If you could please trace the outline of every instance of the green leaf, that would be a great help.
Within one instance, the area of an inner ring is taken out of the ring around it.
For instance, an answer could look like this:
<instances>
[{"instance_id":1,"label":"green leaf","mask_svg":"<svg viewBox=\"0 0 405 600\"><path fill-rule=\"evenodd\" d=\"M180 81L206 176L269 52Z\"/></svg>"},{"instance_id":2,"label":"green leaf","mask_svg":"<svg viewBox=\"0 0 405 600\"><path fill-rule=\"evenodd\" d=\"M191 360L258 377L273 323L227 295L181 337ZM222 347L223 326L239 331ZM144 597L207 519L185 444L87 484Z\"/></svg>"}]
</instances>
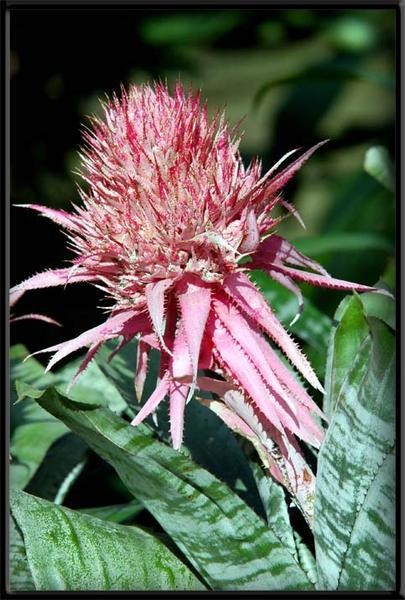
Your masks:
<instances>
[{"instance_id":1,"label":"green leaf","mask_svg":"<svg viewBox=\"0 0 405 600\"><path fill-rule=\"evenodd\" d=\"M28 563L23 538L13 518L10 515L9 520L9 586L11 592L35 590L35 588L30 569Z\"/></svg>"},{"instance_id":2,"label":"green leaf","mask_svg":"<svg viewBox=\"0 0 405 600\"><path fill-rule=\"evenodd\" d=\"M364 310L359 296L347 296L340 304L335 314L336 324L332 327L327 356L325 383L325 392L323 410L326 416L330 417L335 409L335 404L339 400L341 390L355 359L359 360L365 353L368 358L369 328L364 314ZM357 370L361 369L358 364Z\"/></svg>"},{"instance_id":3,"label":"green leaf","mask_svg":"<svg viewBox=\"0 0 405 600\"><path fill-rule=\"evenodd\" d=\"M373 146L368 149L365 155L364 166L365 171L390 191L394 191L395 187L394 182L393 168L390 159L388 151L384 146Z\"/></svg>"},{"instance_id":4,"label":"green leaf","mask_svg":"<svg viewBox=\"0 0 405 600\"><path fill-rule=\"evenodd\" d=\"M64 499L85 465L87 458L88 446L83 440L71 433L67 433L55 441L48 450L41 463L25 488L28 493L36 495L59 504L63 503Z\"/></svg>"},{"instance_id":5,"label":"green leaf","mask_svg":"<svg viewBox=\"0 0 405 600\"><path fill-rule=\"evenodd\" d=\"M231 431L212 411L193 400L187 404L185 412L185 429L183 449L189 452L194 460L228 485L234 490L252 507L258 512L262 509L257 488L247 458L239 445L235 436ZM137 341L133 340L108 362L108 357L117 345L113 342L107 342L98 354L96 359L101 370L113 381L119 392L134 412L138 411L142 405L134 402L134 376L137 348ZM150 431L156 431L160 439L170 442L170 438L167 411L167 406L162 406L157 411L158 423L157 427L149 418ZM149 360L149 371L142 399L148 398L155 388L159 361L159 354L153 352ZM220 454L221 460L217 460Z\"/></svg>"},{"instance_id":6,"label":"green leaf","mask_svg":"<svg viewBox=\"0 0 405 600\"><path fill-rule=\"evenodd\" d=\"M356 251L379 250L389 253L394 249L391 241L379 234L368 232L341 232L301 238L291 241L301 252L309 256L316 256L328 252L351 252Z\"/></svg>"},{"instance_id":7,"label":"green leaf","mask_svg":"<svg viewBox=\"0 0 405 600\"><path fill-rule=\"evenodd\" d=\"M27 398L38 398L42 395L43 391L39 390L28 384L20 380L16 380L15 386L17 397L15 404Z\"/></svg>"},{"instance_id":8,"label":"green leaf","mask_svg":"<svg viewBox=\"0 0 405 600\"><path fill-rule=\"evenodd\" d=\"M272 477L267 475L259 465L252 463L252 467L258 486L259 491L265 510L268 524L270 528L280 540L289 550L292 555L298 560L293 530L291 526L284 489Z\"/></svg>"},{"instance_id":9,"label":"green leaf","mask_svg":"<svg viewBox=\"0 0 405 600\"><path fill-rule=\"evenodd\" d=\"M394 458L395 420L394 409L395 383L394 379L395 357L394 335L384 322L373 317L365 318L361 301L358 296L354 296L339 306L338 315L340 322L334 334L333 357L329 364L326 386L327 400L332 420L319 455L315 509L315 536L319 589L372 590L388 590L395 588L395 538L394 507L395 485Z\"/></svg>"},{"instance_id":10,"label":"green leaf","mask_svg":"<svg viewBox=\"0 0 405 600\"><path fill-rule=\"evenodd\" d=\"M375 46L378 34L375 26L371 23L361 17L344 14L340 17L334 19L326 26L324 36L339 49L347 52L360 53L370 50Z\"/></svg>"},{"instance_id":11,"label":"green leaf","mask_svg":"<svg viewBox=\"0 0 405 600\"><path fill-rule=\"evenodd\" d=\"M143 504L136 500L134 500L126 504L114 505L80 509L80 512L105 520L117 523L122 523L131 520L141 512L144 508Z\"/></svg>"},{"instance_id":12,"label":"green leaf","mask_svg":"<svg viewBox=\"0 0 405 600\"><path fill-rule=\"evenodd\" d=\"M21 489L26 488L29 492L40 495L44 498L61 503L84 465L87 449L86 443L69 432L63 423L53 418L36 404L32 402L33 398L37 399L42 396L45 390L39 390L28 384L16 380L17 402L28 399L25 406L28 410L28 414L20 416L20 425L14 429L11 439L10 452L12 459L10 470L10 479L11 487Z\"/></svg>"},{"instance_id":13,"label":"green leaf","mask_svg":"<svg viewBox=\"0 0 405 600\"><path fill-rule=\"evenodd\" d=\"M193 573L158 540L148 533L136 527L125 526L112 523L73 511L20 491L15 491L12 495L11 502L12 512L23 534L28 561L37 590L74 590L78 591L93 590L198 590L204 589Z\"/></svg>"},{"instance_id":14,"label":"green leaf","mask_svg":"<svg viewBox=\"0 0 405 600\"><path fill-rule=\"evenodd\" d=\"M119 415L126 407L126 403L111 380L103 374L96 361L92 361L81 375L69 392L68 396L77 401L87 404L93 404L108 407ZM55 373L53 383L60 389L62 393L65 393L68 386L73 379L83 359L83 357L71 363Z\"/></svg>"},{"instance_id":15,"label":"green leaf","mask_svg":"<svg viewBox=\"0 0 405 600\"><path fill-rule=\"evenodd\" d=\"M359 68L356 64L343 60L335 59L335 60L316 65L282 77L276 78L261 85L255 95L253 102L254 106L258 108L268 93L274 90L276 87L288 84L316 83L320 84L335 83L341 83L353 81L366 81L387 89L391 91L393 89L394 83L392 78L373 71L368 71L363 68Z\"/></svg>"},{"instance_id":16,"label":"green leaf","mask_svg":"<svg viewBox=\"0 0 405 600\"><path fill-rule=\"evenodd\" d=\"M241 16L235 11L220 12L216 11L214 13L207 12L203 19L200 14L174 13L170 15L153 17L144 21L141 26L140 33L147 43L154 45L176 45L180 44L193 45L211 41L214 40L232 30L240 22Z\"/></svg>"},{"instance_id":17,"label":"green leaf","mask_svg":"<svg viewBox=\"0 0 405 600\"><path fill-rule=\"evenodd\" d=\"M53 373L44 373L44 367L36 359L32 358L27 359L29 352L21 343L10 348L10 375L11 381L20 380L37 386L41 382L43 382L45 386L53 382Z\"/></svg>"},{"instance_id":18,"label":"green leaf","mask_svg":"<svg viewBox=\"0 0 405 600\"><path fill-rule=\"evenodd\" d=\"M271 477L266 475L261 467L255 463L252 463L252 468L256 478L261 498L266 512L267 520L270 527L282 542L288 547L290 552L294 555L311 582L315 585L317 580L316 565L315 559L311 552L305 544L298 533L294 531L291 525L284 489Z\"/></svg>"},{"instance_id":19,"label":"green leaf","mask_svg":"<svg viewBox=\"0 0 405 600\"><path fill-rule=\"evenodd\" d=\"M396 312L395 301L394 299L384 295L376 293L364 293L359 296L367 316L375 317L383 321L394 330L396 326Z\"/></svg>"},{"instance_id":20,"label":"green leaf","mask_svg":"<svg viewBox=\"0 0 405 600\"><path fill-rule=\"evenodd\" d=\"M304 300L304 309L302 314L296 323L292 326L288 326L295 316L297 311L297 301L295 295L290 292L272 280L271 277L260 271L253 271L250 276L253 281L257 284L282 323L287 326L290 331L306 342L316 350L323 353L326 351L331 325L331 319L320 311L307 299Z\"/></svg>"},{"instance_id":21,"label":"green leaf","mask_svg":"<svg viewBox=\"0 0 405 600\"><path fill-rule=\"evenodd\" d=\"M21 405L19 420L20 424L15 428L11 436L10 447L10 452L12 459L10 470L10 484L12 488L23 489L34 475L49 449L56 440L68 432L66 426L43 410L30 399ZM44 391L39 391L26 384L18 385L18 393L27 397L32 396L37 398L42 395Z\"/></svg>"},{"instance_id":22,"label":"green leaf","mask_svg":"<svg viewBox=\"0 0 405 600\"><path fill-rule=\"evenodd\" d=\"M289 551L246 504L223 483L191 461L189 457L143 434L141 428L133 428L108 410L101 408L80 407L54 390L48 390L38 401L44 408L63 421L77 434L84 438L92 449L108 462L114 466L125 485L144 504L205 580L215 589L311 589L311 585L305 574Z\"/></svg>"},{"instance_id":23,"label":"green leaf","mask_svg":"<svg viewBox=\"0 0 405 600\"><path fill-rule=\"evenodd\" d=\"M342 385L354 360L357 360L358 370L361 362L367 360L369 340L369 327L366 317L376 317L388 324L391 328L395 330L395 303L394 299L379 293L364 293L359 295L345 297L340 304L335 315L335 323L332 328L328 346L325 385L326 393L324 399L323 409L326 415L330 417L335 408L332 402L339 399Z\"/></svg>"},{"instance_id":24,"label":"green leaf","mask_svg":"<svg viewBox=\"0 0 405 600\"><path fill-rule=\"evenodd\" d=\"M27 349L21 345L15 345L10 350L10 379L12 383L10 396L11 404L11 434L18 425L39 421L53 421L47 413L37 404L31 400L17 404L18 396L15 384L17 380L36 387L35 389L41 388L44 389L53 382L53 373L44 374L44 368L36 359L32 358L25 360L29 353Z\"/></svg>"},{"instance_id":25,"label":"green leaf","mask_svg":"<svg viewBox=\"0 0 405 600\"><path fill-rule=\"evenodd\" d=\"M33 357L27 358L29 353L24 346L20 345L11 348L11 381L16 384L11 389L11 429L12 433L10 451L12 458L10 473L11 486L22 489L29 485L29 491L36 493L47 499L62 501L70 486L78 475L83 462L86 450L85 443L72 435L62 423L51 416L31 399L40 397L47 386L52 383L64 391L72 379L79 366L81 359L67 365L55 373L45 373L42 365ZM116 412L121 412L126 405L116 388L104 375L96 363L91 363L68 395L79 402L108 406Z\"/></svg>"},{"instance_id":26,"label":"green leaf","mask_svg":"<svg viewBox=\"0 0 405 600\"><path fill-rule=\"evenodd\" d=\"M36 387L38 393L50 385L55 385L64 393L71 382L83 359L81 357L54 372L45 373L43 365L33 357L27 358L29 354L28 350L23 345L17 345L10 349L11 369L11 382L20 381L17 397L12 387L12 404L29 396L25 386L30 385ZM95 361L92 361L67 395L73 399L83 403L94 404L105 406L118 413L125 409L126 403L114 384L103 373ZM38 406L33 403L33 410L40 415L41 411ZM18 412L14 416L14 422L18 422Z\"/></svg>"},{"instance_id":27,"label":"green leaf","mask_svg":"<svg viewBox=\"0 0 405 600\"><path fill-rule=\"evenodd\" d=\"M312 553L303 541L300 535L294 530L294 537L298 556L299 562L303 569L307 575L309 580L316 586L317 582L317 571L315 558Z\"/></svg>"}]
</instances>

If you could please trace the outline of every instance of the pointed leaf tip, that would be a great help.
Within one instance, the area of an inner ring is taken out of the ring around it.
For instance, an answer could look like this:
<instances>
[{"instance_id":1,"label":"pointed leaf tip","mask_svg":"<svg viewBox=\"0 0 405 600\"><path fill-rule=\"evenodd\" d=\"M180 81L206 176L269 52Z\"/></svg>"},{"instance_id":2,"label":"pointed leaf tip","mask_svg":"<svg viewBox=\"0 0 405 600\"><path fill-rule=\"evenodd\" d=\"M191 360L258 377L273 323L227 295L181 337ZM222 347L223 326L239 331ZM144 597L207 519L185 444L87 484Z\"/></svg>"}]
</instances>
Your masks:
<instances>
[{"instance_id":1,"label":"pointed leaf tip","mask_svg":"<svg viewBox=\"0 0 405 600\"><path fill-rule=\"evenodd\" d=\"M190 285L184 292L179 294L179 298L182 323L189 352L192 366L192 372L193 380L192 385L194 388L196 382L201 346L207 321L211 306L211 289L203 285Z\"/></svg>"},{"instance_id":2,"label":"pointed leaf tip","mask_svg":"<svg viewBox=\"0 0 405 600\"><path fill-rule=\"evenodd\" d=\"M165 292L172 286L173 282L172 280L161 280L155 283L150 283L146 285L145 290L147 305L154 329L164 350L172 357L172 351L167 346L164 340L165 297Z\"/></svg>"},{"instance_id":3,"label":"pointed leaf tip","mask_svg":"<svg viewBox=\"0 0 405 600\"><path fill-rule=\"evenodd\" d=\"M268 186L268 192L273 194L286 185L295 174L311 156L314 152L330 140L326 139L316 144L310 148L279 173L273 178L269 181Z\"/></svg>"}]
</instances>

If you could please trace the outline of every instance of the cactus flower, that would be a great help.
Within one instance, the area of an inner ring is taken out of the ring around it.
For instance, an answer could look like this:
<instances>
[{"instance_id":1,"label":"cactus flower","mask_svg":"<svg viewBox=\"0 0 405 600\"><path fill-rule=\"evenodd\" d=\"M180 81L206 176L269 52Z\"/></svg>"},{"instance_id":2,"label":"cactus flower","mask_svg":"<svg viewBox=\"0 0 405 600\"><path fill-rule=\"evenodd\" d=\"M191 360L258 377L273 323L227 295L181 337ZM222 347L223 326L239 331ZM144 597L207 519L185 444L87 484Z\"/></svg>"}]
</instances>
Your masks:
<instances>
[{"instance_id":1,"label":"cactus flower","mask_svg":"<svg viewBox=\"0 0 405 600\"><path fill-rule=\"evenodd\" d=\"M69 268L52 269L33 276L11 289L12 303L28 290L86 281L102 289L108 302L109 317L102 323L74 338L41 351L54 353L47 369L77 349L89 348L76 376L80 375L106 339L120 338L119 347L138 337L135 389L140 399L147 370L149 353L153 347L162 351L157 387L133 420L134 425L140 423L168 397L172 443L178 449L182 443L185 403L200 389L217 394L220 400L212 407L232 427L246 435L259 436L252 419L270 434L286 457L292 446L298 450L294 436L318 448L324 433L312 414L324 416L302 385L280 359L266 336L280 349L303 378L317 390L323 389L307 358L281 324L273 311L249 277L251 269L261 269L297 295L299 312L303 301L296 281L339 290L369 291L373 288L332 278L319 264L305 256L274 231L281 218L273 215L277 204L296 212L282 197L282 188L321 144L312 147L282 168L281 163L291 157L291 151L264 175L257 159L245 168L239 152L237 132L231 129L221 114L209 118L206 106L201 105L199 94L187 92L178 83L172 96L164 84L133 86L103 105L104 117L92 119L91 129L85 131L81 175L88 185L80 192L82 203L70 212L34 205L25 205L63 226L74 254ZM283 475L272 462L274 476L283 481Z\"/></svg>"}]
</instances>

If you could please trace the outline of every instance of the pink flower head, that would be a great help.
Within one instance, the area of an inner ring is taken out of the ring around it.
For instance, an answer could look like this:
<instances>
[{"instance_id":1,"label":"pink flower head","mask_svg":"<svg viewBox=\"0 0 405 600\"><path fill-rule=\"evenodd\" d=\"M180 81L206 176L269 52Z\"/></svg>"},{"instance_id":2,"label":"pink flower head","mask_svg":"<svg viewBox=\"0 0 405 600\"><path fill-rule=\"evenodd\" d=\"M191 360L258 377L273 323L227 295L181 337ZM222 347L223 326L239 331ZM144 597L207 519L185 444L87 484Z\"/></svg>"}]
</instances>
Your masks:
<instances>
[{"instance_id":1,"label":"pink flower head","mask_svg":"<svg viewBox=\"0 0 405 600\"><path fill-rule=\"evenodd\" d=\"M321 144L313 147L280 171L280 162L262 176L260 161L254 160L246 169L238 150L239 140L220 114L210 118L197 93L187 92L177 83L172 97L164 84L152 86L134 86L104 105L104 119L94 118L92 130L85 133L85 148L82 153L83 177L88 184L88 191L80 191L83 204L71 213L35 205L28 205L64 227L75 255L70 268L45 271L17 285L11 292L15 300L26 290L86 281L102 289L109 300L111 313L105 322L75 338L42 351L55 352L47 369L78 348L90 347L78 373L81 373L105 340L121 337L121 346L137 335L139 339L135 382L136 396L141 397L151 347L162 351L158 386L133 420L135 426L156 410L159 403L168 396L173 447L181 446L185 405L196 389L212 392L224 400L224 411L216 410L231 427L254 430L252 419L273 436L280 448L296 446L293 435L317 447L324 435L311 413L323 414L264 337L269 336L306 380L316 389L323 389L304 354L293 341L248 275L250 270L260 268L297 295L301 310L302 298L296 280L336 289L366 291L372 288L332 278L319 264L308 258L273 231L279 220L272 211L280 203L294 212L282 198L281 189ZM273 473L280 481L284 477L273 463Z\"/></svg>"}]
</instances>

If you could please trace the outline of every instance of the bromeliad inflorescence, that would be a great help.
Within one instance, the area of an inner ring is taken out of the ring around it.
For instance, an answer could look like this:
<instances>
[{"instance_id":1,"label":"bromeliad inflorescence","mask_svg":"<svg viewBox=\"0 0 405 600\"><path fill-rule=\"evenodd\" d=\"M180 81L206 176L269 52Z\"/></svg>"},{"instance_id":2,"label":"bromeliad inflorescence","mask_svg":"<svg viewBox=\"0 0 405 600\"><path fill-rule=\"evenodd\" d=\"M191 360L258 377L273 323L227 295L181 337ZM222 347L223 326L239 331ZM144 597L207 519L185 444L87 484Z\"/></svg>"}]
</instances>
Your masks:
<instances>
[{"instance_id":1,"label":"bromeliad inflorescence","mask_svg":"<svg viewBox=\"0 0 405 600\"><path fill-rule=\"evenodd\" d=\"M104 105L104 119L93 118L91 130L86 131L81 173L88 186L81 194L83 204L70 213L35 205L26 205L64 227L75 256L71 267L46 271L29 278L12 289L12 303L27 290L87 281L102 289L109 300L110 315L105 322L68 341L43 350L54 353L47 369L78 348L89 347L77 377L107 339L121 337L121 346L139 336L135 382L138 399L144 386L150 349L155 348L162 352L157 387L133 421L134 426L156 410L159 403L168 396L173 447L181 447L185 405L196 390L215 392L220 399L210 405L230 425L248 437L266 432L266 440L274 442L277 452L267 448L271 473L285 485L289 478L275 453L284 455L284 467L291 460L292 450L299 455L294 435L318 448L324 434L311 413L323 414L265 338L265 334L276 343L298 371L315 389L323 389L304 354L290 337L249 277L250 269L261 269L297 295L300 309L303 301L295 280L341 290L370 291L369 287L334 279L321 266L305 256L274 232L279 220L272 209L281 204L291 212L293 208L282 198L281 189L321 144L316 145L284 168L279 167L292 151L263 176L257 159L245 169L238 150L239 141L220 113L209 119L206 106L201 106L199 94L184 91L178 83L172 97L164 84L134 86Z\"/></svg>"}]
</instances>

